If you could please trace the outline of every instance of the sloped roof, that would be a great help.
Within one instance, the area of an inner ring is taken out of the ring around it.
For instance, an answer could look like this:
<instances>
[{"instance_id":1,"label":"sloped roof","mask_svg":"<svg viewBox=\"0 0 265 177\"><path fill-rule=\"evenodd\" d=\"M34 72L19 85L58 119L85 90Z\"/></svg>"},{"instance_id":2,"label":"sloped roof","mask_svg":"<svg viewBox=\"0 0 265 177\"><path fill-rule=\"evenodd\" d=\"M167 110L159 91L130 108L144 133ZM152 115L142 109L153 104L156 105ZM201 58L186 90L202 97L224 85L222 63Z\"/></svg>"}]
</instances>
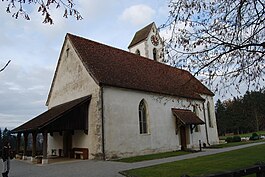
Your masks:
<instances>
[{"instance_id":1,"label":"sloped roof","mask_svg":"<svg viewBox=\"0 0 265 177\"><path fill-rule=\"evenodd\" d=\"M190 110L184 109L180 109L172 108L172 111L175 116L183 123L181 124L188 125L192 125L190 124L196 125L201 124L205 124L197 115Z\"/></svg>"},{"instance_id":2,"label":"sloped roof","mask_svg":"<svg viewBox=\"0 0 265 177\"><path fill-rule=\"evenodd\" d=\"M138 90L157 93L177 96L195 99L203 100L199 94L204 94L213 96L214 94L191 74L187 71L175 68L134 54L99 43L80 37L71 34L67 34L66 38L68 37L76 52L79 56L84 65L97 84Z\"/></svg>"},{"instance_id":3,"label":"sloped roof","mask_svg":"<svg viewBox=\"0 0 265 177\"><path fill-rule=\"evenodd\" d=\"M37 130L39 130L53 122L62 116L76 107L87 101L90 101L91 97L91 95L89 96L81 97L81 98L62 104L54 107L41 114L25 123L18 127L12 130L13 133L24 132L29 132Z\"/></svg>"},{"instance_id":4,"label":"sloped roof","mask_svg":"<svg viewBox=\"0 0 265 177\"><path fill-rule=\"evenodd\" d=\"M152 23L148 25L140 30L136 32L131 42L128 47L129 48L139 43L147 38L151 30L153 25L154 25L154 22L152 22Z\"/></svg>"}]
</instances>

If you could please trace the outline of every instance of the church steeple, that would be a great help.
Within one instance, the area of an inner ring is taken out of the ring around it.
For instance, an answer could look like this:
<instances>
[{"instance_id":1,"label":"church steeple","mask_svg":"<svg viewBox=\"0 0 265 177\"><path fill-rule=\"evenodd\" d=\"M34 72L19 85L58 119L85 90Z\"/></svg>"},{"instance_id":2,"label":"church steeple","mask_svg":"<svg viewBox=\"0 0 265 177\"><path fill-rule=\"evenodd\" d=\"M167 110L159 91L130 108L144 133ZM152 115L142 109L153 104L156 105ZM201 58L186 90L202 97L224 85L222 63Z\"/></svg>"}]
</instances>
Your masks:
<instances>
[{"instance_id":1,"label":"church steeple","mask_svg":"<svg viewBox=\"0 0 265 177\"><path fill-rule=\"evenodd\" d=\"M163 50L163 42L160 36L157 28L154 22L152 22L152 23L148 25L140 30L136 32L128 48L130 52L137 54L156 61L163 62L164 57Z\"/></svg>"}]
</instances>

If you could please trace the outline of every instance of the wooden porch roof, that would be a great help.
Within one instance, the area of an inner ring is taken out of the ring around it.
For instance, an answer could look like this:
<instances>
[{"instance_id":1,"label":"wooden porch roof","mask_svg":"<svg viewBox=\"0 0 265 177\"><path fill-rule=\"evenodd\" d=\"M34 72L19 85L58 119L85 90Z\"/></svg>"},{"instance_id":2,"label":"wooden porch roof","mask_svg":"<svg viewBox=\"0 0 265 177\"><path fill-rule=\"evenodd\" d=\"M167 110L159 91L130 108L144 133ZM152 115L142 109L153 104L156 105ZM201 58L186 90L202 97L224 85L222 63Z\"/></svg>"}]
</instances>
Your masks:
<instances>
[{"instance_id":1,"label":"wooden porch roof","mask_svg":"<svg viewBox=\"0 0 265 177\"><path fill-rule=\"evenodd\" d=\"M190 110L184 109L180 109L172 108L172 111L175 116L179 119L182 124L187 125L194 125L205 124L205 122L200 119L195 113Z\"/></svg>"},{"instance_id":2,"label":"wooden porch roof","mask_svg":"<svg viewBox=\"0 0 265 177\"><path fill-rule=\"evenodd\" d=\"M21 133L39 131L47 130L51 132L55 131L70 130L80 129L87 130L88 124L87 126L88 113L87 115L88 109L89 108L85 106L90 103L91 97L91 95L90 95L59 105L54 107L41 114L16 128L11 131L13 133Z\"/></svg>"}]
</instances>

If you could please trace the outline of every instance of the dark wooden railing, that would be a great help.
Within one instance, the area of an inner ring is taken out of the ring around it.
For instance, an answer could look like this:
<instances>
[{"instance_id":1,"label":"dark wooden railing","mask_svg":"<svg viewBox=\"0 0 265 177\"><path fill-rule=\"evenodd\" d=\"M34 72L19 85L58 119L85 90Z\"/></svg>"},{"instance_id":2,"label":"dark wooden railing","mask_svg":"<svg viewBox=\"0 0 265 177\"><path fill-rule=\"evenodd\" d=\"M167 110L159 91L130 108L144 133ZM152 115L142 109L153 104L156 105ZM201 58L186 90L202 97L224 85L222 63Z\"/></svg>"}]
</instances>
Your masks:
<instances>
[{"instance_id":1,"label":"dark wooden railing","mask_svg":"<svg viewBox=\"0 0 265 177\"><path fill-rule=\"evenodd\" d=\"M238 170L231 171L223 173L213 174L211 174L204 177L238 177L245 176L253 174L256 174L256 177L265 177L265 165L255 165L251 167ZM184 175L181 177L189 177L188 175Z\"/></svg>"}]
</instances>

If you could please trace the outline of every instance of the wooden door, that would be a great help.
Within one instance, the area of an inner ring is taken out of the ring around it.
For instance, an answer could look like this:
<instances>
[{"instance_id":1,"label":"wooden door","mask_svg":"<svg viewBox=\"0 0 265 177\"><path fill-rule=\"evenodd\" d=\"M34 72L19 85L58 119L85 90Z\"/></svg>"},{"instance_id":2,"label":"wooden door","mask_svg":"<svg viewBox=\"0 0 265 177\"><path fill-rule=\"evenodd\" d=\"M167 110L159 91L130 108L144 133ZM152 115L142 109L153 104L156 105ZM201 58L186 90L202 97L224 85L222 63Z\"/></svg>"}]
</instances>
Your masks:
<instances>
[{"instance_id":1,"label":"wooden door","mask_svg":"<svg viewBox=\"0 0 265 177\"><path fill-rule=\"evenodd\" d=\"M65 131L63 135L63 156L66 157L70 157L72 146L72 135L70 131Z\"/></svg>"},{"instance_id":2,"label":"wooden door","mask_svg":"<svg viewBox=\"0 0 265 177\"><path fill-rule=\"evenodd\" d=\"M186 130L185 126L181 126L180 129L180 136L181 146L181 150L186 150L187 148L187 139Z\"/></svg>"}]
</instances>

